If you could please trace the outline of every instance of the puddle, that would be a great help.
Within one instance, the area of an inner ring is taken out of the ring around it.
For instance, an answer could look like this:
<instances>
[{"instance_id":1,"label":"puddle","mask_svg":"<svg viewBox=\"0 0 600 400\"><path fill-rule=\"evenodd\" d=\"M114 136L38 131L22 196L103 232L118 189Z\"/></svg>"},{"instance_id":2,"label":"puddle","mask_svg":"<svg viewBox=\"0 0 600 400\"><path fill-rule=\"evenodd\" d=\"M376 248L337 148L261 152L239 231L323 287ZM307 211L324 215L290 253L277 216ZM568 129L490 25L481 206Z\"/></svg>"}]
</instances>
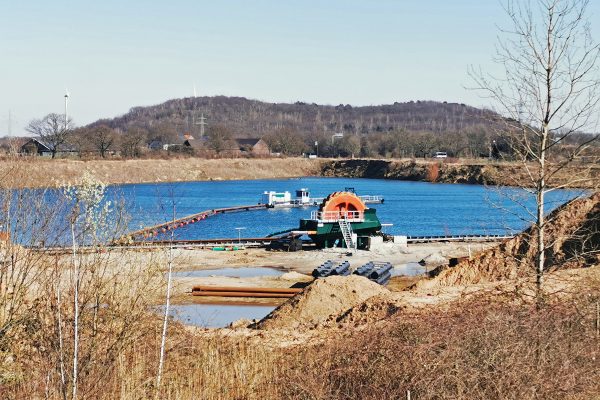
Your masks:
<instances>
[{"instance_id":1,"label":"puddle","mask_svg":"<svg viewBox=\"0 0 600 400\"><path fill-rule=\"evenodd\" d=\"M396 265L393 269L391 275L394 276L415 276L423 274L427 271L426 267L421 265L417 262L409 262L411 263Z\"/></svg>"},{"instance_id":2,"label":"puddle","mask_svg":"<svg viewBox=\"0 0 600 400\"><path fill-rule=\"evenodd\" d=\"M231 268L225 268L204 270L184 271L179 271L173 272L173 277L180 278L191 278L217 276L228 277L246 278L270 276L281 276L284 272L273 268L265 267L249 267Z\"/></svg>"},{"instance_id":3,"label":"puddle","mask_svg":"<svg viewBox=\"0 0 600 400\"><path fill-rule=\"evenodd\" d=\"M182 305L170 305L170 315L176 320L184 324L189 325L208 328L221 328L226 327L231 323L240 319L261 319L275 309L275 306L241 305L188 304ZM164 313L164 306L160 306L158 310Z\"/></svg>"}]
</instances>

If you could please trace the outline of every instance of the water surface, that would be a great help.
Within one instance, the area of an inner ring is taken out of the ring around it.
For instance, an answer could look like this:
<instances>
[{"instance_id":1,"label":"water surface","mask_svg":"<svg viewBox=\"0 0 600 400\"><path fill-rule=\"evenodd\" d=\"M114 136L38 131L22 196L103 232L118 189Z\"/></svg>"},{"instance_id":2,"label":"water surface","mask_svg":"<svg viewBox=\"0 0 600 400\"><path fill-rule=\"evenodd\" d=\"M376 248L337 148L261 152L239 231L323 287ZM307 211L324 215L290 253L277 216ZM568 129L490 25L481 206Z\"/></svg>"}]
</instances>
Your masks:
<instances>
[{"instance_id":1,"label":"water surface","mask_svg":"<svg viewBox=\"0 0 600 400\"><path fill-rule=\"evenodd\" d=\"M276 308L275 306L249 305L227 305L205 304L185 304L181 305L170 305L170 316L183 324L208 328L223 328L240 319L261 319L267 315ZM164 306L158 309L164 314Z\"/></svg>"},{"instance_id":2,"label":"water surface","mask_svg":"<svg viewBox=\"0 0 600 400\"><path fill-rule=\"evenodd\" d=\"M263 191L272 190L293 192L300 188L309 188L313 197L323 197L334 191L339 191L352 186L359 195L382 195L385 199L384 204L369 205L377 210L377 214L382 223L390 223L394 226L384 228L387 233L412 236L427 235L511 234L520 231L529 225L531 218L527 210L511 199L515 198L531 211L535 208L535 199L520 188L489 188L479 185L451 184L437 184L376 179L340 178L302 178L292 179L144 184L126 185L110 187L109 196L122 196L127 200L133 219L129 228L134 229L171 220L173 216L181 217L205 210L232 206L257 204ZM237 237L240 231L242 237L256 237L299 226L299 219L310 217L310 211L316 208L278 208L219 215L175 230L175 239L204 239ZM561 190L548 193L546 207L549 211L584 192L580 190Z\"/></svg>"},{"instance_id":3,"label":"water surface","mask_svg":"<svg viewBox=\"0 0 600 400\"><path fill-rule=\"evenodd\" d=\"M264 267L247 267L235 268L227 267L228 268L186 271L177 271L172 273L173 277L182 278L192 278L216 276L223 277L247 278L256 277L272 276L274 277L281 276L283 272L274 268Z\"/></svg>"}]
</instances>

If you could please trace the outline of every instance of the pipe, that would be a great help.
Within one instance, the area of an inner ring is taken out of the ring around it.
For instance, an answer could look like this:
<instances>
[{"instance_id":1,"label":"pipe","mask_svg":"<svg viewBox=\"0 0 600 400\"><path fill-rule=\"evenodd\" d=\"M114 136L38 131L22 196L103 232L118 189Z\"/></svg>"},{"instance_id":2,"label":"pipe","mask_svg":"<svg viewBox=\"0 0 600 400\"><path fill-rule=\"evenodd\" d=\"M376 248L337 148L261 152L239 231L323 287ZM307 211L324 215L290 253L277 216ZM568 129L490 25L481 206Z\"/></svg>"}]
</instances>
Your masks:
<instances>
[{"instance_id":1,"label":"pipe","mask_svg":"<svg viewBox=\"0 0 600 400\"><path fill-rule=\"evenodd\" d=\"M389 272L390 272L393 267L390 263L385 263L384 265L378 266L370 273L369 278L372 279L377 279L382 276Z\"/></svg>"},{"instance_id":2,"label":"pipe","mask_svg":"<svg viewBox=\"0 0 600 400\"><path fill-rule=\"evenodd\" d=\"M194 291L191 295L198 296L203 296L207 297L211 296L216 297L245 297L268 298L291 298L296 294L280 293L243 292L211 291Z\"/></svg>"},{"instance_id":3,"label":"pipe","mask_svg":"<svg viewBox=\"0 0 600 400\"><path fill-rule=\"evenodd\" d=\"M350 263L347 261L345 261L341 263L336 267L332 269L330 275L333 275L346 276L350 274Z\"/></svg>"},{"instance_id":4,"label":"pipe","mask_svg":"<svg viewBox=\"0 0 600 400\"><path fill-rule=\"evenodd\" d=\"M234 287L212 286L208 286L203 285L199 286L193 286L192 291L194 292L198 291L209 292L248 292L269 293L273 293L294 294L302 292L303 289L299 288L284 288L250 287Z\"/></svg>"},{"instance_id":5,"label":"pipe","mask_svg":"<svg viewBox=\"0 0 600 400\"><path fill-rule=\"evenodd\" d=\"M384 285L388 283L388 282L391 278L391 272L386 272L386 273L375 279L370 279L373 281L381 285Z\"/></svg>"},{"instance_id":6,"label":"pipe","mask_svg":"<svg viewBox=\"0 0 600 400\"><path fill-rule=\"evenodd\" d=\"M354 274L366 277L368 278L370 274L373 270L375 267L373 262L369 262L358 268L354 271Z\"/></svg>"},{"instance_id":7,"label":"pipe","mask_svg":"<svg viewBox=\"0 0 600 400\"><path fill-rule=\"evenodd\" d=\"M320 266L314 269L312 273L312 276L316 278L322 278L331 275L332 271L334 267L332 260L328 260Z\"/></svg>"}]
</instances>

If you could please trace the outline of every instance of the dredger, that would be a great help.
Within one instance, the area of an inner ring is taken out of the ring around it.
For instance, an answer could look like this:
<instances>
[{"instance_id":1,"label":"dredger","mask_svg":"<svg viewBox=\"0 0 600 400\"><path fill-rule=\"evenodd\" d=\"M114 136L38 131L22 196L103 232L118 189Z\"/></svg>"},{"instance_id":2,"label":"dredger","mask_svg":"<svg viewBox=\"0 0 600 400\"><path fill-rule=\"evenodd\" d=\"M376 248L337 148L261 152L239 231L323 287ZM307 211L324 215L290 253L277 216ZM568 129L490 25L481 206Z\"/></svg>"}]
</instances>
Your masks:
<instances>
[{"instance_id":1,"label":"dredger","mask_svg":"<svg viewBox=\"0 0 600 400\"><path fill-rule=\"evenodd\" d=\"M332 193L326 197L320 205L318 210L311 212L311 219L301 219L299 231L307 231L310 238L319 248L338 247L365 249L369 247L371 237L381 235L382 226L376 214L376 209L368 208L361 198L352 192L343 191Z\"/></svg>"}]
</instances>

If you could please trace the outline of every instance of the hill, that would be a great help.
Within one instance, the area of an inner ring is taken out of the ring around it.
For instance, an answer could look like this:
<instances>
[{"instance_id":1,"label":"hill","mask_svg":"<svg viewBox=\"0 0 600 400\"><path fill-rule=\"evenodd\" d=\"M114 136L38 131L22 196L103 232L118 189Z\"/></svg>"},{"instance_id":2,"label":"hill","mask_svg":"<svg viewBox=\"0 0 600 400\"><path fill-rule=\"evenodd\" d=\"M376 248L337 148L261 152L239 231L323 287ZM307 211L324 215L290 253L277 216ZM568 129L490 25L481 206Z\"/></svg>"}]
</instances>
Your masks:
<instances>
[{"instance_id":1,"label":"hill","mask_svg":"<svg viewBox=\"0 0 600 400\"><path fill-rule=\"evenodd\" d=\"M298 102L292 104L284 103L270 103L239 97L214 96L216 97L196 97L170 100L161 104L147 107L134 107L125 115L112 119L99 121L95 124L104 123L114 128L125 130L132 126L147 128L163 123L171 124L181 129L198 131L199 118L203 113L209 126L220 124L226 125L238 135L247 135L262 136L282 128L291 128L303 134L319 134L323 132L338 132L362 134L399 130L440 133L461 131L474 128L484 128L489 125L489 118L495 115L492 112L468 106L464 104L428 101L414 101L384 105L355 107L341 104L337 106Z\"/></svg>"},{"instance_id":2,"label":"hill","mask_svg":"<svg viewBox=\"0 0 600 400\"><path fill-rule=\"evenodd\" d=\"M315 151L314 142L318 140L321 153L326 155L345 156L353 154L367 156L378 154L382 156L425 156L440 147L454 154L473 155L487 154L492 126L491 120L497 117L493 112L468 106L464 104L429 101L414 101L372 106L322 105L299 102L293 103L271 103L239 97L216 96L175 99L153 106L132 108L128 113L115 118L96 121L90 126L105 125L123 132L147 132L149 140L180 137L186 133L199 138L203 121L207 135L218 127L221 131L226 130L230 137L265 137L274 151L289 154L299 154L304 151ZM344 133L345 137L333 137L333 133ZM401 145L409 142L409 147Z\"/></svg>"}]
</instances>

